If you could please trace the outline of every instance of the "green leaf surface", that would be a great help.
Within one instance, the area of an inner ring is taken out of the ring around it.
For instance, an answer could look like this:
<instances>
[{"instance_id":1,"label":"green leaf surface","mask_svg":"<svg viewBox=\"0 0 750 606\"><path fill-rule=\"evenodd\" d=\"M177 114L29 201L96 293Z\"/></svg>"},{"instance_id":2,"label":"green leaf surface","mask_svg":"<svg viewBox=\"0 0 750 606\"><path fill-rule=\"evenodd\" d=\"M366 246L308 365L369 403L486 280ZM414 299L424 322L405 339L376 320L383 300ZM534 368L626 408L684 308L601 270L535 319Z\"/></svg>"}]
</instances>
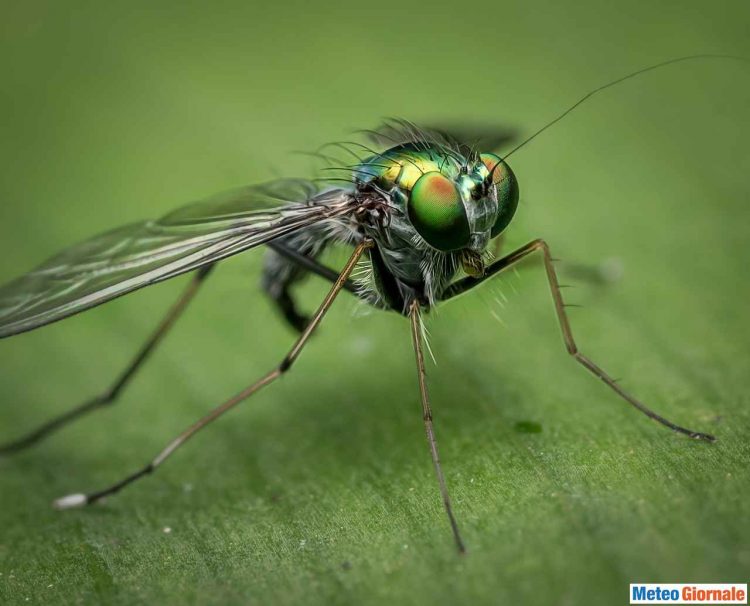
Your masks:
<instances>
[{"instance_id":1,"label":"green leaf surface","mask_svg":"<svg viewBox=\"0 0 750 606\"><path fill-rule=\"evenodd\" d=\"M16 456L0 459L0 604L624 604L630 582L747 582L750 569L750 416L749 147L750 67L742 62L707 60L670 66L601 94L510 159L523 196L505 248L544 236L557 257L570 304L571 322L581 348L637 396L673 421L719 436L715 445L694 442L665 430L630 408L565 354L541 267L532 262L431 313L427 323L437 364L427 363L442 462L469 553L456 555L424 439L408 323L391 313L367 312L343 295L290 374L200 434L155 474L95 508L57 512L49 504L62 494L97 489L135 470L192 421L273 367L295 338L258 290L261 250L225 261L120 401ZM682 3L527 2L339 5L224 3L99 3L5 2L0 30L0 281L12 278L77 240L223 189L270 178L310 174L312 162L290 151L314 148L395 115L429 123L468 117L532 132L588 90L640 67L679 55L709 52L750 56L748 2ZM183 276L57 324L0 342L0 441L11 439L109 386L187 282ZM325 295L326 285L312 278L297 290L310 311ZM620 277L602 284L585 278L603 267Z\"/></svg>"}]
</instances>

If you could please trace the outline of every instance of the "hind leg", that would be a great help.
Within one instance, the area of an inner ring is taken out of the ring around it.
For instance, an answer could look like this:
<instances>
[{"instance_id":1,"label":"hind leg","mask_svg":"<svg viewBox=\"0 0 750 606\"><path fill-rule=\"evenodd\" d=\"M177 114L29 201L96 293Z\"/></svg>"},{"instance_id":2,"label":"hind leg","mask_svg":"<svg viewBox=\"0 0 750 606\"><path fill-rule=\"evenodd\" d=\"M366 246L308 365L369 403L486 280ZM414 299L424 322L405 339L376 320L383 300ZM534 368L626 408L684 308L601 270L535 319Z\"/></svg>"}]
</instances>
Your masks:
<instances>
[{"instance_id":1,"label":"hind leg","mask_svg":"<svg viewBox=\"0 0 750 606\"><path fill-rule=\"evenodd\" d=\"M339 272L319 263L315 257L321 253L327 243L312 243L309 237L295 239L291 238L274 240L267 245L269 249L264 264L262 282L263 289L276 304L284 319L298 332L302 332L309 323L309 317L300 311L291 292L291 287L311 273L323 278L332 283L336 282ZM369 302L369 298L348 278L341 288Z\"/></svg>"},{"instance_id":2,"label":"hind leg","mask_svg":"<svg viewBox=\"0 0 750 606\"><path fill-rule=\"evenodd\" d=\"M38 442L59 429L93 411L115 403L121 393L154 350L158 346L191 301L214 266L208 265L198 270L180 297L160 323L150 337L137 353L131 362L106 391L63 413L49 420L29 433L11 442L0 445L0 456L20 451Z\"/></svg>"},{"instance_id":3,"label":"hind leg","mask_svg":"<svg viewBox=\"0 0 750 606\"><path fill-rule=\"evenodd\" d=\"M308 271L283 253L288 251L312 260L325 248L325 242L321 243L310 237L293 236L277 240L269 249L264 260L262 279L262 287L268 296L273 300L281 314L288 324L298 332L302 332L309 323L309 316L300 311L291 291L292 286L306 277Z\"/></svg>"}]
</instances>

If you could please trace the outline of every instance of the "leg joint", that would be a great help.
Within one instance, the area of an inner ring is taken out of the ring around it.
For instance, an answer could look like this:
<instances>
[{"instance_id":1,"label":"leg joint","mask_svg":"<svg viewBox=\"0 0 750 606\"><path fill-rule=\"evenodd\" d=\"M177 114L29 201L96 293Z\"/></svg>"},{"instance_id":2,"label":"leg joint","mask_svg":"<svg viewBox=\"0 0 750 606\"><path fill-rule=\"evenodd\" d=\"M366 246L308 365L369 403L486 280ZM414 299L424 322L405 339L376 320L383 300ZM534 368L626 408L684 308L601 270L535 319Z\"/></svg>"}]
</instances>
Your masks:
<instances>
[{"instance_id":1,"label":"leg joint","mask_svg":"<svg viewBox=\"0 0 750 606\"><path fill-rule=\"evenodd\" d=\"M541 238L536 238L530 243L529 247L534 250L543 250L544 254L549 254L549 247L546 241Z\"/></svg>"},{"instance_id":2,"label":"leg joint","mask_svg":"<svg viewBox=\"0 0 750 606\"><path fill-rule=\"evenodd\" d=\"M108 406L113 405L116 401L119 394L119 390L107 392L95 398L94 401L96 406Z\"/></svg>"},{"instance_id":3,"label":"leg joint","mask_svg":"<svg viewBox=\"0 0 750 606\"><path fill-rule=\"evenodd\" d=\"M286 356L279 365L278 368L279 372L283 374L284 373L292 366L293 360L288 356Z\"/></svg>"}]
</instances>

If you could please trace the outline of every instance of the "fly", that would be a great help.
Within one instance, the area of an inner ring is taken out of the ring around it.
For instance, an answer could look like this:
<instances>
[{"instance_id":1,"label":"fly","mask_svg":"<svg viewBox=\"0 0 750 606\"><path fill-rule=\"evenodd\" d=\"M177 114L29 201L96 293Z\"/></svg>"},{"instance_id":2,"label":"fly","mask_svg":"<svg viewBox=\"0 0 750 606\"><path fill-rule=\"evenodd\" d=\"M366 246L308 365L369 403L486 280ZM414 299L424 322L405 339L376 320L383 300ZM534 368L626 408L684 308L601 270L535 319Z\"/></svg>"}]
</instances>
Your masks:
<instances>
[{"instance_id":1,"label":"fly","mask_svg":"<svg viewBox=\"0 0 750 606\"><path fill-rule=\"evenodd\" d=\"M588 371L611 388L619 397L658 423L694 439L713 442L714 436L677 425L661 416L620 387L607 372L580 351L570 326L549 246L543 239L536 239L489 264L488 245L503 233L514 217L519 202L519 184L506 159L598 92L643 73L672 63L717 55L699 55L675 59L642 69L595 89L501 157L492 152L510 139L509 132L491 128L474 134L465 128L420 128L405 120L392 120L376 131L365 131L379 151L360 145L370 155L356 162L346 179L329 178L324 183L302 180L281 180L237 190L186 206L158 219L115 229L63 251L37 268L0 288L0 338L44 326L143 287L192 271L190 283L134 359L106 392L53 419L17 441L0 446L3 455L26 448L70 422L115 400L188 305L219 261L263 244L268 248L261 285L299 335L282 361L264 376L212 410L172 440L147 465L110 486L94 492L70 494L53 502L60 510L94 503L151 473L201 429L290 370L342 289L372 305L404 315L410 324L425 431L442 498L458 551L466 551L439 461L425 371L422 315L434 306L461 295L533 254L541 257L567 352ZM306 273L315 274L331 283L329 292L311 318L301 314L289 288ZM317 258L330 245L348 246L352 252L342 270L325 267ZM363 283L352 280L352 273L360 262L370 267L369 279ZM486 140L487 151L476 150L476 140Z\"/></svg>"}]
</instances>

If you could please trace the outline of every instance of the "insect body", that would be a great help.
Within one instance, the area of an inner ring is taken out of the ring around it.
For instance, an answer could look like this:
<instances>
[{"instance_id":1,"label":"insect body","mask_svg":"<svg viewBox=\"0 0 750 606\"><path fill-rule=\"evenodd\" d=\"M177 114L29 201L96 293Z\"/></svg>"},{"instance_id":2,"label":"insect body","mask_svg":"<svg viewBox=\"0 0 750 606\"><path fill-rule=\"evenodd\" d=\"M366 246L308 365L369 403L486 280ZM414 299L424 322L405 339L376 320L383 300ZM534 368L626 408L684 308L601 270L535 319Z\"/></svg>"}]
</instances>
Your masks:
<instances>
[{"instance_id":1,"label":"insect body","mask_svg":"<svg viewBox=\"0 0 750 606\"><path fill-rule=\"evenodd\" d=\"M364 237L371 239L374 247L369 251L373 281L358 295L373 305L407 314L411 302L416 301L425 309L437 303L460 268L476 278L483 275L488 242L507 227L518 205L519 191L516 177L506 163L493 153L476 153L436 132L420 130L402 123L400 129L391 126L392 137L407 141L364 159L352 169L352 188L343 194L351 197L353 206L359 209L353 224L338 218L280 239L273 247L277 254L272 253L266 264L263 287L277 302L288 321L297 329L303 329L307 319L298 312L291 298L290 285L302 276L295 259L285 260L279 254L294 252L309 259L317 257L329 242L355 241Z\"/></svg>"},{"instance_id":2,"label":"insect body","mask_svg":"<svg viewBox=\"0 0 750 606\"><path fill-rule=\"evenodd\" d=\"M64 251L33 271L0 288L0 338L56 321L134 290L193 270L195 274L187 289L111 389L48 423L23 438L0 448L5 454L27 447L68 422L114 400L187 305L218 261L261 244L269 247L262 283L288 320L301 333L289 352L275 368L186 429L141 469L105 489L87 494L73 494L56 501L56 507L65 508L93 503L155 470L196 432L289 370L339 293L345 289L370 304L408 316L417 364L423 419L437 479L458 550L465 550L438 458L424 366L421 314L432 306L467 291L535 252L541 255L567 351L588 371L606 383L617 395L657 422L692 438L713 441L713 436L679 426L658 415L621 388L602 368L580 352L572 334L548 246L539 238L489 264L488 244L508 226L517 209L520 194L517 180L505 159L594 93L590 94L501 158L490 151L478 152L465 135L420 129L406 121L394 121L372 134L375 141L388 143L382 152L372 150L354 166L344 186L329 183L321 187L305 180L285 180L239 190L179 209L158 220L142 222L111 231ZM308 272L332 282L330 292L310 319L299 313L289 287ZM319 254L331 243L353 248L347 264L338 271L319 263ZM372 270L370 280L360 285L349 279L356 265L364 260ZM499 133L487 130L496 142L504 139Z\"/></svg>"}]
</instances>

